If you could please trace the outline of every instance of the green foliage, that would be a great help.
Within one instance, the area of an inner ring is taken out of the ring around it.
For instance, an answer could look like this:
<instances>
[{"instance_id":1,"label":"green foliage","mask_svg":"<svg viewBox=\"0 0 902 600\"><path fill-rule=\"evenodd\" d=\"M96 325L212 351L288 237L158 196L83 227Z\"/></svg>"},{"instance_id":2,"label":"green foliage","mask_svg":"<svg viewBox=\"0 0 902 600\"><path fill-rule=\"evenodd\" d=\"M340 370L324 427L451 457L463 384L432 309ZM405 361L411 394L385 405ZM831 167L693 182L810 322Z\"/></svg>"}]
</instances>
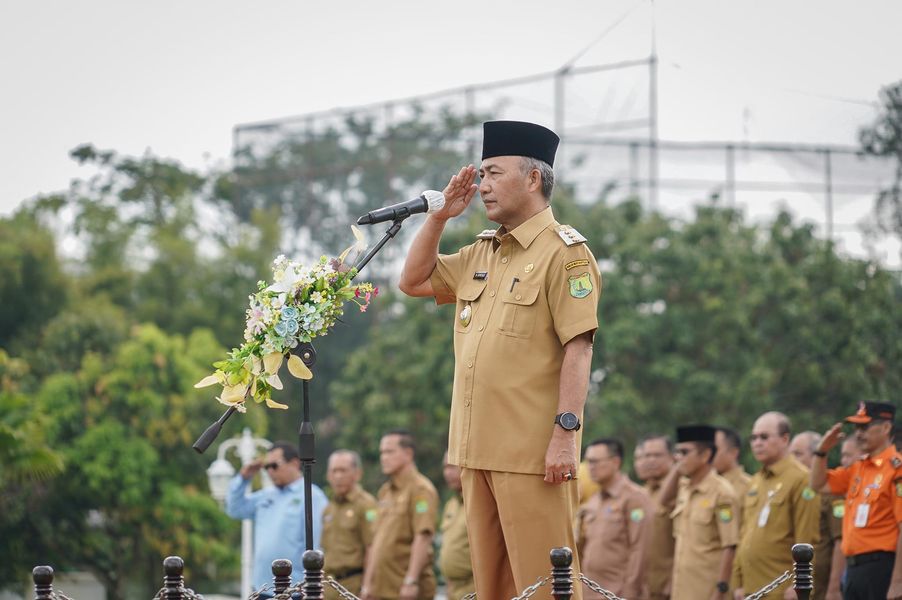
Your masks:
<instances>
[{"instance_id":1,"label":"green foliage","mask_svg":"<svg viewBox=\"0 0 902 600\"><path fill-rule=\"evenodd\" d=\"M0 223L0 540L0 586L20 581L35 563L92 570L116 600L131 592L149 596L159 584L161 557L178 553L186 559L191 584L206 591L237 576L238 528L207 495L205 470L213 458L192 452L189 445L221 411L208 391L191 388L242 336L247 298L280 250L298 259L343 249L350 242L347 226L360 211L400 198L408 189L439 188L463 161L461 137L481 119L443 114L431 120L417 112L382 131L371 121L348 121L313 137L285 141L263 156L244 148L234 172L197 173L155 156L128 157L87 145L73 151L74 159L94 167L98 175L61 193L39 198ZM814 236L811 227L782 214L766 227L747 223L737 211L703 205L686 223L644 211L637 200L611 206L604 198L574 198L571 189L559 184L553 205L557 218L583 232L602 266L604 285L587 408L586 435L619 435L629 444L647 430L671 431L680 422L709 420L747 431L756 415L773 408L789 413L798 428L822 429L863 399L892 398L902 383L902 289L898 277L871 263L845 258ZM382 279L381 293L365 316L350 309L328 337L316 341L317 360L310 386L319 460L313 478L320 484L327 453L338 445L358 449L366 460L366 485L372 489L383 480L378 468L378 439L388 429L407 426L418 435L418 466L438 483L446 444L453 369L452 308L397 295L391 270L403 247L399 238L362 275ZM238 421L273 439L297 439L301 386L288 377L278 399L291 409L277 412L254 406L228 423L224 436L239 430ZM865 151L885 155L898 152L896 87L887 92L886 117L862 137ZM444 233L440 250L452 253L489 224L479 200ZM73 254L56 257L64 237Z\"/></svg>"},{"instance_id":2,"label":"green foliage","mask_svg":"<svg viewBox=\"0 0 902 600\"><path fill-rule=\"evenodd\" d=\"M0 220L0 304L0 347L20 346L23 336L34 334L65 305L68 293L66 282L58 262L52 234L29 215L21 214L9 219Z\"/></svg>"},{"instance_id":3,"label":"green foliage","mask_svg":"<svg viewBox=\"0 0 902 600\"><path fill-rule=\"evenodd\" d=\"M862 128L859 133L859 138L863 152L869 155L886 157L894 161L894 177L890 186L880 191L876 199L874 211L878 230L902 237L902 81L884 87L880 94L881 112L875 121L870 126Z\"/></svg>"}]
</instances>

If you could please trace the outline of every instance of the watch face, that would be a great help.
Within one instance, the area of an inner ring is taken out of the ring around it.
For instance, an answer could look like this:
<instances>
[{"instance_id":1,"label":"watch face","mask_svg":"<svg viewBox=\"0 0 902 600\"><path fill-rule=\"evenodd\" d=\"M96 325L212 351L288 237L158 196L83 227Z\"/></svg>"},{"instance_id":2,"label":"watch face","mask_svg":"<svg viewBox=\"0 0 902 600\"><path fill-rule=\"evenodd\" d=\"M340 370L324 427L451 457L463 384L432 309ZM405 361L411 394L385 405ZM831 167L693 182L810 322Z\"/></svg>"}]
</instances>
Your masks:
<instances>
[{"instance_id":1,"label":"watch face","mask_svg":"<svg viewBox=\"0 0 902 600\"><path fill-rule=\"evenodd\" d=\"M560 422L563 428L569 430L575 429L578 425L579 421L578 417L574 413L566 412L561 414L560 418Z\"/></svg>"}]
</instances>

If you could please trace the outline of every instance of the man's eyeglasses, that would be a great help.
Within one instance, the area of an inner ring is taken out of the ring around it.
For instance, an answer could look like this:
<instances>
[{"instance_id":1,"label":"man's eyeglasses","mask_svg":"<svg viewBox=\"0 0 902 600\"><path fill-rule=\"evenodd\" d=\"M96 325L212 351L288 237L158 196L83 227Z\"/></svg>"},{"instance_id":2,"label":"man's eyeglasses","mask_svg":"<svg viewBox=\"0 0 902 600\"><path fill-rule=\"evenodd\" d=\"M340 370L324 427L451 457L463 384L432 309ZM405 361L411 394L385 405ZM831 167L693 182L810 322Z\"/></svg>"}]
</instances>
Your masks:
<instances>
[{"instance_id":1,"label":"man's eyeglasses","mask_svg":"<svg viewBox=\"0 0 902 600\"><path fill-rule=\"evenodd\" d=\"M754 434L754 433L749 436L749 442L753 442L759 439L762 441L766 441L771 437L770 434L766 433Z\"/></svg>"},{"instance_id":2,"label":"man's eyeglasses","mask_svg":"<svg viewBox=\"0 0 902 600\"><path fill-rule=\"evenodd\" d=\"M270 462L272 463L267 463L262 466L266 470L275 470L279 468L279 466L283 463L279 462Z\"/></svg>"}]
</instances>

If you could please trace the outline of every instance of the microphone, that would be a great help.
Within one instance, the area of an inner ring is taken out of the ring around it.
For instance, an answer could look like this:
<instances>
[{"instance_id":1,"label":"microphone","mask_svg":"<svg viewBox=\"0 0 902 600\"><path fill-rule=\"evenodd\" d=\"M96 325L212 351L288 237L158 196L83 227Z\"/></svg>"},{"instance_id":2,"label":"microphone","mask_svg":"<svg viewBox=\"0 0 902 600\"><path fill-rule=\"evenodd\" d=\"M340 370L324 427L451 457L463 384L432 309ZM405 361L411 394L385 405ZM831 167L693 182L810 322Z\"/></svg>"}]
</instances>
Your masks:
<instances>
[{"instance_id":1,"label":"microphone","mask_svg":"<svg viewBox=\"0 0 902 600\"><path fill-rule=\"evenodd\" d=\"M360 217L357 221L357 225L368 225L391 221L399 221L405 219L414 214L425 213L432 213L442 209L445 203L444 195L440 191L426 190L418 197L414 199L374 210Z\"/></svg>"}]
</instances>

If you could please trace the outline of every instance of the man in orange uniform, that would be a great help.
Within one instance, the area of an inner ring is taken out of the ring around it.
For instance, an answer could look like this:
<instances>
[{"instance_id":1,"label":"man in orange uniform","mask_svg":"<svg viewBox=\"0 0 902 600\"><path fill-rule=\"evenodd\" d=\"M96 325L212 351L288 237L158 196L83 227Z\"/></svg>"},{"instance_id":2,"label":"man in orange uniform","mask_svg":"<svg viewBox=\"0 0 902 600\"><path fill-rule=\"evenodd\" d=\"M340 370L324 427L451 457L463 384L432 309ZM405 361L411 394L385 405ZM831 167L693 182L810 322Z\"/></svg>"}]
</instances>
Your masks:
<instances>
[{"instance_id":1,"label":"man in orange uniform","mask_svg":"<svg viewBox=\"0 0 902 600\"><path fill-rule=\"evenodd\" d=\"M811 485L817 489L824 489L836 495L846 495L843 528L842 548L847 560L847 577L843 595L846 600L868 600L902 598L902 561L896 561L896 555L901 552L899 531L902 521L902 457L892 443L893 423L896 408L889 404L874 402L860 403L858 412L845 420L855 425L857 439L861 450L866 456L851 465L830 470L826 470L826 455L842 438L841 423L837 423L825 434L816 451L811 473Z\"/></svg>"}]
</instances>

